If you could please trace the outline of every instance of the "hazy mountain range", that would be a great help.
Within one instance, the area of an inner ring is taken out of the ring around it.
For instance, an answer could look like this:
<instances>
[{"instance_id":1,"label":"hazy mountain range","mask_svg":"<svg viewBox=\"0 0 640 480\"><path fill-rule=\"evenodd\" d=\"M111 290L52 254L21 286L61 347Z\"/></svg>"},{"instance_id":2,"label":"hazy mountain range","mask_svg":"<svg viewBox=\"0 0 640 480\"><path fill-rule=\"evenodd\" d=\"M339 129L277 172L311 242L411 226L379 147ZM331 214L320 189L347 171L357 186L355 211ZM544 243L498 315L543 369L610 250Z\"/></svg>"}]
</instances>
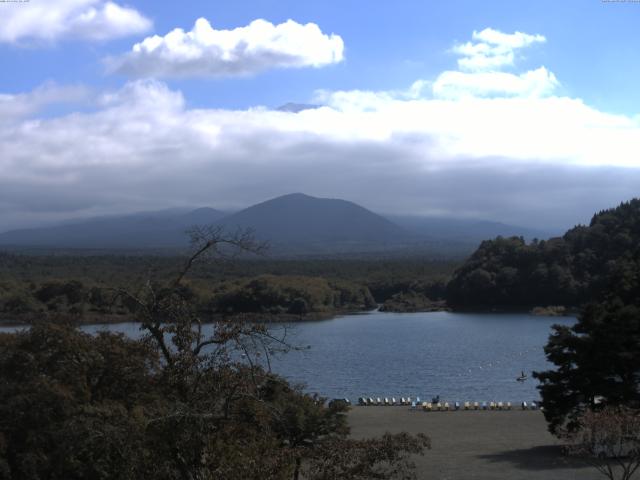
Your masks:
<instances>
[{"instance_id":1,"label":"hazy mountain range","mask_svg":"<svg viewBox=\"0 0 640 480\"><path fill-rule=\"evenodd\" d=\"M0 245L7 247L94 249L162 249L183 248L189 243L185 230L195 225L217 224L230 229L252 228L260 239L269 240L272 254L331 254L357 252L425 252L447 255L465 254L471 252L481 240L501 235L546 238L550 233L494 222L447 218L400 216L386 218L352 202L344 200L317 198L297 193L275 198L234 213L223 212L212 208L184 209L172 209L117 216L99 217L46 227L10 231L0 234Z\"/></svg>"}]
</instances>

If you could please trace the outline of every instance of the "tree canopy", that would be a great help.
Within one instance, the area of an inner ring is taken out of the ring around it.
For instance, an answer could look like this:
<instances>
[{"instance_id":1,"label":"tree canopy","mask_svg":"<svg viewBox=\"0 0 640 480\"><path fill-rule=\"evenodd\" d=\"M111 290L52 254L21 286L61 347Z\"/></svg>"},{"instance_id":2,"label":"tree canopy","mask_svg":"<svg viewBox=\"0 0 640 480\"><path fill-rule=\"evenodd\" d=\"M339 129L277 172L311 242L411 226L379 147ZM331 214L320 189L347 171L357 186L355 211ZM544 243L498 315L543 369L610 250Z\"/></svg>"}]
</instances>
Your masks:
<instances>
[{"instance_id":1,"label":"tree canopy","mask_svg":"<svg viewBox=\"0 0 640 480\"><path fill-rule=\"evenodd\" d=\"M568 231L561 237L527 243L522 237L500 238L484 241L469 259L455 273L447 288L447 302L454 307L527 307L553 305L579 306L593 300L603 300L606 292L614 292L623 299L629 299L636 295L637 273L640 269L640 199L634 199L609 210L605 210L594 215L588 226L578 226Z\"/></svg>"},{"instance_id":2,"label":"tree canopy","mask_svg":"<svg viewBox=\"0 0 640 480\"><path fill-rule=\"evenodd\" d=\"M557 367L553 370L533 373L539 379L545 416L552 432L559 433L565 428L573 431L580 426L580 417L585 411L611 405L622 405L640 409L640 304L623 304L618 298L602 304L592 304L585 308L578 322L571 327L556 325L545 349L548 360Z\"/></svg>"}]
</instances>

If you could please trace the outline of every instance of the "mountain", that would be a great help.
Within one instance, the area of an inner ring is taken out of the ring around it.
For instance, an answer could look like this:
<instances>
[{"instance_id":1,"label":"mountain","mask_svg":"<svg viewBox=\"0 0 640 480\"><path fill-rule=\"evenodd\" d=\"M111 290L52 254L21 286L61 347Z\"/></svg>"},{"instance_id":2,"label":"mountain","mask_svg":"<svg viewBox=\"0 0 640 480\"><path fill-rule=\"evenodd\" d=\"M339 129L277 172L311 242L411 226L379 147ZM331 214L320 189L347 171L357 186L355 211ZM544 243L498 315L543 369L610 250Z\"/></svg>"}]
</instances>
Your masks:
<instances>
[{"instance_id":1,"label":"mountain","mask_svg":"<svg viewBox=\"0 0 640 480\"><path fill-rule=\"evenodd\" d=\"M154 212L144 212L123 216L101 217L44 228L16 230L0 234L0 245L27 247L108 249L180 248L187 245L186 229L194 225L218 224L232 230L239 228L252 228L258 238L270 242L272 254L320 254L340 252L375 251L398 248L416 241L416 237L388 220L354 203L342 200L316 198L302 194L290 194L266 201L225 217L225 213L209 208L204 208L188 211L169 210Z\"/></svg>"},{"instance_id":2,"label":"mountain","mask_svg":"<svg viewBox=\"0 0 640 480\"><path fill-rule=\"evenodd\" d=\"M527 240L537 239L545 239L559 234L559 232L540 230L498 222L473 219L441 217L397 216L387 216L388 219L407 230L433 240L442 239L473 243L475 248L481 241L499 236L508 237L514 236L523 237Z\"/></svg>"},{"instance_id":3,"label":"mountain","mask_svg":"<svg viewBox=\"0 0 640 480\"><path fill-rule=\"evenodd\" d=\"M185 230L194 225L216 223L226 214L211 208L201 208L194 210L173 209L148 212L141 212L128 215L100 217L74 221L51 227L15 230L0 234L0 245L7 245L23 247L79 248L103 249L118 248L171 248L185 246L187 241Z\"/></svg>"},{"instance_id":4,"label":"mountain","mask_svg":"<svg viewBox=\"0 0 640 480\"><path fill-rule=\"evenodd\" d=\"M230 215L211 208L185 209L173 209L71 221L54 226L10 231L0 235L0 246L50 248L101 249L127 249L131 250L183 248L188 245L186 230L195 225L220 225L232 230L239 228L253 228L258 238L269 242L271 255L384 254L407 256L423 254L445 257L464 257L472 252L484 238L491 238L500 235L546 238L545 233L499 223L470 220L400 216L386 218L352 202L338 199L317 198L300 193L281 196L255 205Z\"/></svg>"},{"instance_id":5,"label":"mountain","mask_svg":"<svg viewBox=\"0 0 640 480\"><path fill-rule=\"evenodd\" d=\"M352 202L336 199L317 198L299 193L295 193L275 198L253 206L224 218L220 223L229 229L242 228L253 228L258 238L268 240L274 248L302 249L319 253L325 251L383 249L416 241L417 237L383 217Z\"/></svg>"},{"instance_id":6,"label":"mountain","mask_svg":"<svg viewBox=\"0 0 640 480\"><path fill-rule=\"evenodd\" d=\"M307 110L316 109L321 107L320 105L295 103L290 102L280 106L276 109L277 111L293 113L298 113L302 111Z\"/></svg>"}]
</instances>

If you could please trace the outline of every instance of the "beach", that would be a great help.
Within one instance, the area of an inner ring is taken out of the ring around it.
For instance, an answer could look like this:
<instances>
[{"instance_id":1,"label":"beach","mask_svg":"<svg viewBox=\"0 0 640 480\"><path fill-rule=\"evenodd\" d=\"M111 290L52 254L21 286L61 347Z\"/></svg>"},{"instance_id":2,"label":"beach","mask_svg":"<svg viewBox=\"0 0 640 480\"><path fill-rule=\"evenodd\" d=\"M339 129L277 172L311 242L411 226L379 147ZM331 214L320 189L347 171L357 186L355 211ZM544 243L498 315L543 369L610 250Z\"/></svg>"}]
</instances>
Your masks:
<instances>
[{"instance_id":1,"label":"beach","mask_svg":"<svg viewBox=\"0 0 640 480\"><path fill-rule=\"evenodd\" d=\"M473 479L478 480L500 479L517 480L588 480L604 478L592 467L579 460L565 457L562 453L559 441L548 432L542 412L517 410L505 411L470 411L426 412L405 407L366 407L354 406L348 415L353 437L358 438L381 435L386 432L397 433L404 431L411 433L423 433L431 437L432 447L422 456L416 456L415 461L419 479L451 480Z\"/></svg>"}]
</instances>

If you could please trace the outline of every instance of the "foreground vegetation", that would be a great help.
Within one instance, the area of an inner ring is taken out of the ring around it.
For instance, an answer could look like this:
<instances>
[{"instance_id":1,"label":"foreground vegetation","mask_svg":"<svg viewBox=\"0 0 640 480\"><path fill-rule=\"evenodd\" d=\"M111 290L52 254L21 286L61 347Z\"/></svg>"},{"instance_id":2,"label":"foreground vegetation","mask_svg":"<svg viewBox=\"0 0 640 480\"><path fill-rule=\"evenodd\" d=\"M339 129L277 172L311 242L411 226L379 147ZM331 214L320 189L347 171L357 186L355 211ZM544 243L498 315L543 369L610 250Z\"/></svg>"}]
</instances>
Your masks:
<instances>
[{"instance_id":1,"label":"foreground vegetation","mask_svg":"<svg viewBox=\"0 0 640 480\"><path fill-rule=\"evenodd\" d=\"M183 285L193 261L223 242L241 249L254 249L250 238L218 235L200 240L199 249L173 278L164 282L152 278L139 290L117 289L117 298L127 301L146 334L140 341L102 332L93 337L63 323L43 323L16 334L0 334L0 477L10 479L128 479L151 478L188 480L203 479L322 479L415 478L409 455L422 454L430 442L424 435L388 434L375 439L351 440L345 417L346 406L338 403L326 405L324 399L310 396L260 366L260 357L274 349L296 348L273 336L263 324L247 324L237 321L218 321L211 337L202 334L202 321Z\"/></svg>"}]
</instances>

